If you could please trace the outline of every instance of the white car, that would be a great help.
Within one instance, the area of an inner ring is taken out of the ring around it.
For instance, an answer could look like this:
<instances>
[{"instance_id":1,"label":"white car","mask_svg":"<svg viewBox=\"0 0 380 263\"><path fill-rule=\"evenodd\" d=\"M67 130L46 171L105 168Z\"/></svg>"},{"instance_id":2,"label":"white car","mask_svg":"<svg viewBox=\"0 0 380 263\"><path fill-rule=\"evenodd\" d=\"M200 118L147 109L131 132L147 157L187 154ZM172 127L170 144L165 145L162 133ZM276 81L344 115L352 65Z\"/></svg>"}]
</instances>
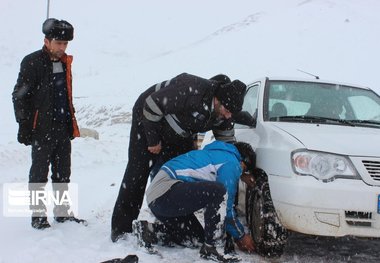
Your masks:
<instances>
[{"instance_id":1,"label":"white car","mask_svg":"<svg viewBox=\"0 0 380 263\"><path fill-rule=\"evenodd\" d=\"M258 171L256 175L256 185L253 189L240 184L240 193L245 195L243 201L239 198L240 206L244 206L248 225L257 246L258 253L265 256L281 256L288 237L288 230L314 235L333 236L342 236L349 235L367 237L380 237L380 97L369 88L333 82L317 80L302 80L278 78L264 78L249 84L243 107L256 122L250 126L235 124L237 141L249 142L256 151Z\"/></svg>"}]
</instances>

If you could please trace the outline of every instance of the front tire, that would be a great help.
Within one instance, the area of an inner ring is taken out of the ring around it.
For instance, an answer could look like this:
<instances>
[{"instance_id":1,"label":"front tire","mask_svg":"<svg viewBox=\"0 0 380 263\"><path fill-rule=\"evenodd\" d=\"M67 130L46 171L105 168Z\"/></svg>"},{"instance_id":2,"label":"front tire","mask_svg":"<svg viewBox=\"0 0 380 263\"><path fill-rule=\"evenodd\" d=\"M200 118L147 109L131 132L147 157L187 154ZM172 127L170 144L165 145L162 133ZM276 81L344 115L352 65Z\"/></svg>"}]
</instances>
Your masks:
<instances>
[{"instance_id":1,"label":"front tire","mask_svg":"<svg viewBox=\"0 0 380 263\"><path fill-rule=\"evenodd\" d=\"M255 242L257 253L265 257L277 257L281 256L288 238L288 231L284 228L279 220L275 211L270 193L270 190L267 176L264 171L257 169L255 176L256 183L255 187L248 187L246 193L246 202L247 222L252 236Z\"/></svg>"}]
</instances>

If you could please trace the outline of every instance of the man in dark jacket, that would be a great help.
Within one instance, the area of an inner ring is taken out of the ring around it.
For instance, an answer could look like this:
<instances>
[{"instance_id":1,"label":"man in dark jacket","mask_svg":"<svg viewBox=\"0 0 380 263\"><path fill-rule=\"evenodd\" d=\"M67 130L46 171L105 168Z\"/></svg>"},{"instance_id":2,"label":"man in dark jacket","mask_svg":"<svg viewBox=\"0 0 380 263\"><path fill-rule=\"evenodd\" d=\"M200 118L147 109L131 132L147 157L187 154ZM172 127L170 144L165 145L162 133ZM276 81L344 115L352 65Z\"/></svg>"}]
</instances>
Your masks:
<instances>
[{"instance_id":1,"label":"man in dark jacket","mask_svg":"<svg viewBox=\"0 0 380 263\"><path fill-rule=\"evenodd\" d=\"M163 163L176 156L194 149L194 137L197 133L212 130L217 140L230 141L235 141L232 119L232 114L241 111L246 88L245 84L238 80L231 82L227 76L219 75L209 80L189 74L183 73L170 80L156 84L140 95L133 108L133 113L129 149L129 160L115 205L112 217L111 239L115 242L124 234L132 232L132 221L138 218L148 177L153 167Z\"/></svg>"},{"instance_id":2,"label":"man in dark jacket","mask_svg":"<svg viewBox=\"0 0 380 263\"><path fill-rule=\"evenodd\" d=\"M26 145L32 145L32 164L29 175L29 190L43 190L48 180L49 163L51 166L53 187L53 191L60 191L61 196L66 189L70 181L71 167L71 139L79 136L79 131L75 117L72 101L72 78L71 69L72 57L65 53L69 41L73 40L73 26L66 21L51 18L44 21L42 30L45 35L44 45L42 49L28 55L22 60L19 75L12 95L16 119L19 125L18 138L19 142ZM46 214L46 208L43 204L37 205L32 205L32 227L39 229L50 227ZM75 221L81 221L69 214L69 208L66 204L53 208L56 222Z\"/></svg>"}]
</instances>

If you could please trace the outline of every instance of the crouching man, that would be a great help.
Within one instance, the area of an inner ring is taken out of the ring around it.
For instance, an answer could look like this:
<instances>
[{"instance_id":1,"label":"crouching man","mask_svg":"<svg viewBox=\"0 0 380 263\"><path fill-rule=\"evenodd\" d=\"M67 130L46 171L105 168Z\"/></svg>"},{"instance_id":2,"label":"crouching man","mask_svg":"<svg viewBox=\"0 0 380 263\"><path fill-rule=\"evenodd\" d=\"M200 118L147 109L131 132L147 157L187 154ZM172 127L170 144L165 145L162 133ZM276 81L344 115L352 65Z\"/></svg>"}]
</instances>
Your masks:
<instances>
[{"instance_id":1,"label":"crouching man","mask_svg":"<svg viewBox=\"0 0 380 263\"><path fill-rule=\"evenodd\" d=\"M147 225L146 221L135 221L133 226L135 231L138 235L140 244L149 248L157 239L157 235L164 244L195 245L201 242L200 256L205 259L209 259L222 262L232 262L237 261L237 257L229 257L217 251L216 246L226 232L233 237L240 250L252 253L255 249L253 239L249 234L245 233L243 225L239 222L234 209L235 198L238 187L239 180L242 174L251 174L255 164L255 154L250 144L239 142L233 144L216 141L206 146L203 150L195 150L179 156L165 163L151 183L146 193L148 205L152 212L162 224ZM204 228L193 213L204 208ZM150 228L155 234L148 234Z\"/></svg>"}]
</instances>

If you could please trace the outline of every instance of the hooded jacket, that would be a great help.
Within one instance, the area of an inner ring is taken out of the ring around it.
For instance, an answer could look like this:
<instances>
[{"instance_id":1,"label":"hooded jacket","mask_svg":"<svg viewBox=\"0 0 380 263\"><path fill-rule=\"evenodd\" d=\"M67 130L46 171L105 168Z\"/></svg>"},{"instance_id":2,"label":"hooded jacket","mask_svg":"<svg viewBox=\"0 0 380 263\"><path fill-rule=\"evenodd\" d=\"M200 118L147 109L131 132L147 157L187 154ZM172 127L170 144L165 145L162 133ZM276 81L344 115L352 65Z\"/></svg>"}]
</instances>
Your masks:
<instances>
[{"instance_id":1,"label":"hooded jacket","mask_svg":"<svg viewBox=\"0 0 380 263\"><path fill-rule=\"evenodd\" d=\"M45 47L44 48L26 56L22 61L18 78L12 96L16 120L20 126L21 136L30 137L39 140L50 137L51 128L53 119L54 88L53 85L53 65L49 55ZM72 79L71 64L74 57L64 54L61 60L66 73L67 95L69 108L71 119L69 126L70 138L79 137L79 131L74 112L75 112L72 101Z\"/></svg>"},{"instance_id":2,"label":"hooded jacket","mask_svg":"<svg viewBox=\"0 0 380 263\"><path fill-rule=\"evenodd\" d=\"M238 187L239 180L242 173L242 169L240 164L241 160L241 155L234 145L220 141L215 141L210 144L206 145L203 150L195 150L179 156L165 163L161 169L164 170L173 181L191 182L204 181L216 181L222 183L225 187L227 191L226 224L226 231L232 235L235 239L241 239L244 235L244 228L237 217L234 208L235 198ZM158 183L162 180L153 180L151 184ZM154 185L151 185L147 192L153 189Z\"/></svg>"}]
</instances>

